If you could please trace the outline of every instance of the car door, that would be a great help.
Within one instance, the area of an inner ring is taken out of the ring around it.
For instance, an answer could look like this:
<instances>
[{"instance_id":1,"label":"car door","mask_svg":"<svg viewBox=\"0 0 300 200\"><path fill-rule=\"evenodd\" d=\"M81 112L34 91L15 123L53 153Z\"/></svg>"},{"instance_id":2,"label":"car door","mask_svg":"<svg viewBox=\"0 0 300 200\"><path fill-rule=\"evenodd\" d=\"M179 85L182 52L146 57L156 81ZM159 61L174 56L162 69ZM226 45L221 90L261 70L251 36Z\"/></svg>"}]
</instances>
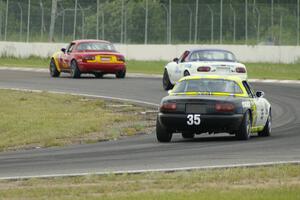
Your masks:
<instances>
[{"instance_id":1,"label":"car door","mask_svg":"<svg viewBox=\"0 0 300 200\"><path fill-rule=\"evenodd\" d=\"M184 69L184 63L177 63L176 67L175 65L174 74L173 72L174 76L173 79L177 82L179 79L183 77Z\"/></svg>"},{"instance_id":2,"label":"car door","mask_svg":"<svg viewBox=\"0 0 300 200\"><path fill-rule=\"evenodd\" d=\"M183 77L183 75L186 65L186 60L190 52L191 51L185 51L178 60L178 61L175 67L174 66L173 79L177 81L181 78Z\"/></svg>"},{"instance_id":3,"label":"car door","mask_svg":"<svg viewBox=\"0 0 300 200\"><path fill-rule=\"evenodd\" d=\"M265 115L268 113L265 113L265 106L264 99L256 96L252 87L247 81L243 81L243 84L246 89L249 96L251 98L254 105L252 106L253 118L252 127L254 127L263 126L265 122Z\"/></svg>"},{"instance_id":4,"label":"car door","mask_svg":"<svg viewBox=\"0 0 300 200\"><path fill-rule=\"evenodd\" d=\"M251 85L249 84L250 89L252 92L254 96L254 101L256 105L257 111L257 116L256 127L260 126L264 126L266 121L266 117L268 116L268 111L266 111L265 104L266 106L265 101L265 99L261 97L257 97L256 94L253 89Z\"/></svg>"},{"instance_id":5,"label":"car door","mask_svg":"<svg viewBox=\"0 0 300 200\"><path fill-rule=\"evenodd\" d=\"M61 67L64 69L69 69L70 67L70 61L72 58L72 52L75 46L75 43L70 43L70 44L67 48L64 54L63 53L60 59L61 61Z\"/></svg>"},{"instance_id":6,"label":"car door","mask_svg":"<svg viewBox=\"0 0 300 200\"><path fill-rule=\"evenodd\" d=\"M65 64L65 60L66 54L70 46L70 43L63 52L63 50L62 49L63 53L61 54L60 55L58 61L61 69L66 69L67 67L66 62Z\"/></svg>"}]
</instances>

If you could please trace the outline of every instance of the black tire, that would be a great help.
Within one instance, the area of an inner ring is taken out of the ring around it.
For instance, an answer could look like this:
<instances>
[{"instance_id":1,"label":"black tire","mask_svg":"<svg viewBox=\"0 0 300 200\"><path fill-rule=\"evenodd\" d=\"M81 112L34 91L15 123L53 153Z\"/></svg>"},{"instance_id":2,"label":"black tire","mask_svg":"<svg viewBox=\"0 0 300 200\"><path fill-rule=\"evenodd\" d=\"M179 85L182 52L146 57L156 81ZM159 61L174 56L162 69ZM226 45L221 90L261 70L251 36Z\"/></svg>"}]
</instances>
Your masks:
<instances>
[{"instance_id":1,"label":"black tire","mask_svg":"<svg viewBox=\"0 0 300 200\"><path fill-rule=\"evenodd\" d=\"M258 136L261 137L267 137L271 135L272 118L271 110L270 110L267 122L266 123L263 130L260 132L258 132Z\"/></svg>"},{"instance_id":2,"label":"black tire","mask_svg":"<svg viewBox=\"0 0 300 200\"><path fill-rule=\"evenodd\" d=\"M72 60L71 63L71 67L70 71L72 79L73 78L80 78L81 73L79 69L76 61L74 60Z\"/></svg>"},{"instance_id":3,"label":"black tire","mask_svg":"<svg viewBox=\"0 0 300 200\"><path fill-rule=\"evenodd\" d=\"M95 72L94 74L96 78L103 78L103 76L104 74L100 72Z\"/></svg>"},{"instance_id":4,"label":"black tire","mask_svg":"<svg viewBox=\"0 0 300 200\"><path fill-rule=\"evenodd\" d=\"M246 112L244 115L242 122L240 126L240 129L237 131L236 136L239 140L246 140L250 139L251 135L251 123L252 125L250 113L251 112L247 111Z\"/></svg>"},{"instance_id":5,"label":"black tire","mask_svg":"<svg viewBox=\"0 0 300 200\"><path fill-rule=\"evenodd\" d=\"M172 133L173 132L169 131L163 127L160 123L158 119L157 118L156 125L156 133L157 139L159 142L166 143L171 141L172 137Z\"/></svg>"},{"instance_id":6,"label":"black tire","mask_svg":"<svg viewBox=\"0 0 300 200\"><path fill-rule=\"evenodd\" d=\"M166 91L171 89L175 86L171 84L168 73L167 69L164 70L163 78L162 83L163 81L163 87L165 91L166 89Z\"/></svg>"},{"instance_id":7,"label":"black tire","mask_svg":"<svg viewBox=\"0 0 300 200\"><path fill-rule=\"evenodd\" d=\"M116 78L120 78L121 79L125 78L126 74L126 70L121 70L123 71L118 71L116 74Z\"/></svg>"},{"instance_id":8,"label":"black tire","mask_svg":"<svg viewBox=\"0 0 300 200\"><path fill-rule=\"evenodd\" d=\"M182 75L186 76L190 76L190 74L187 70L183 72L185 73Z\"/></svg>"},{"instance_id":9,"label":"black tire","mask_svg":"<svg viewBox=\"0 0 300 200\"><path fill-rule=\"evenodd\" d=\"M50 69L50 76L53 77L59 77L60 75L60 73L57 69L57 67L53 58L52 58L50 62L49 71Z\"/></svg>"},{"instance_id":10,"label":"black tire","mask_svg":"<svg viewBox=\"0 0 300 200\"><path fill-rule=\"evenodd\" d=\"M186 139L192 139L196 136L195 135L193 132L183 132L182 135L183 138Z\"/></svg>"}]
</instances>

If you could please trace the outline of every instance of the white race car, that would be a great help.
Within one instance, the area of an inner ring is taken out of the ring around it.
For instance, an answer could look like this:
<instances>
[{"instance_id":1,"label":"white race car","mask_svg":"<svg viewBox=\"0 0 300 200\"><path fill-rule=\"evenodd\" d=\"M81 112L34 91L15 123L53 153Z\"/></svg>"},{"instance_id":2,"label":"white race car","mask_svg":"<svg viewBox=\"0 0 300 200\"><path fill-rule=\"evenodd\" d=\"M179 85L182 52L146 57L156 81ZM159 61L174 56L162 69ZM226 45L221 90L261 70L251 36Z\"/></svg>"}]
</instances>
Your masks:
<instances>
[{"instance_id":1,"label":"white race car","mask_svg":"<svg viewBox=\"0 0 300 200\"><path fill-rule=\"evenodd\" d=\"M181 78L185 76L194 75L224 75L239 76L243 80L247 80L247 71L245 65L236 61L235 55L231 52L226 50L216 49L194 49L184 51L180 58L174 58L172 62L168 63L165 67L163 78L163 87L166 91L172 89L176 82Z\"/></svg>"}]
</instances>

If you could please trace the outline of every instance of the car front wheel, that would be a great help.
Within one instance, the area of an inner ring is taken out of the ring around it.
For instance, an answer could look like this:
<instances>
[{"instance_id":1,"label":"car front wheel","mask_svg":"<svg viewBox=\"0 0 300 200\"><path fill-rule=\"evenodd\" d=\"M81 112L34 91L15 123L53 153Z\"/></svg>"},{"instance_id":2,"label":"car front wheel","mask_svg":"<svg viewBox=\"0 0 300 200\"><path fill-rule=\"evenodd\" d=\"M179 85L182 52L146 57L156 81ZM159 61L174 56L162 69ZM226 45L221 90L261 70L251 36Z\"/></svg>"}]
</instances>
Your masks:
<instances>
[{"instance_id":1,"label":"car front wheel","mask_svg":"<svg viewBox=\"0 0 300 200\"><path fill-rule=\"evenodd\" d=\"M266 123L264 129L260 132L258 132L258 136L263 137L267 137L271 135L272 118L271 111L271 109L269 112L269 115Z\"/></svg>"},{"instance_id":2,"label":"car front wheel","mask_svg":"<svg viewBox=\"0 0 300 200\"><path fill-rule=\"evenodd\" d=\"M164 90L167 90L165 91L172 89L173 87L172 83L170 81L167 69L164 70L163 79L163 86Z\"/></svg>"}]
</instances>

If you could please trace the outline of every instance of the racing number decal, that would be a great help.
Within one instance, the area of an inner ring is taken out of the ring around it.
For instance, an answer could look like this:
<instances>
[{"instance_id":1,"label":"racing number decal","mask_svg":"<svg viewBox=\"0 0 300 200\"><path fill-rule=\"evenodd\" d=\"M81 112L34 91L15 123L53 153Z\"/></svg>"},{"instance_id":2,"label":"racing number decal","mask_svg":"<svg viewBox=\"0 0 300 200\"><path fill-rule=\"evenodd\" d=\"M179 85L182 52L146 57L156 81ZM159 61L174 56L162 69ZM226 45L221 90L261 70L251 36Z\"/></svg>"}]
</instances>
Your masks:
<instances>
[{"instance_id":1,"label":"racing number decal","mask_svg":"<svg viewBox=\"0 0 300 200\"><path fill-rule=\"evenodd\" d=\"M200 114L191 114L187 115L187 117L188 121L187 119L187 125L191 125L189 126L194 125L200 125L201 121L200 116Z\"/></svg>"}]
</instances>

